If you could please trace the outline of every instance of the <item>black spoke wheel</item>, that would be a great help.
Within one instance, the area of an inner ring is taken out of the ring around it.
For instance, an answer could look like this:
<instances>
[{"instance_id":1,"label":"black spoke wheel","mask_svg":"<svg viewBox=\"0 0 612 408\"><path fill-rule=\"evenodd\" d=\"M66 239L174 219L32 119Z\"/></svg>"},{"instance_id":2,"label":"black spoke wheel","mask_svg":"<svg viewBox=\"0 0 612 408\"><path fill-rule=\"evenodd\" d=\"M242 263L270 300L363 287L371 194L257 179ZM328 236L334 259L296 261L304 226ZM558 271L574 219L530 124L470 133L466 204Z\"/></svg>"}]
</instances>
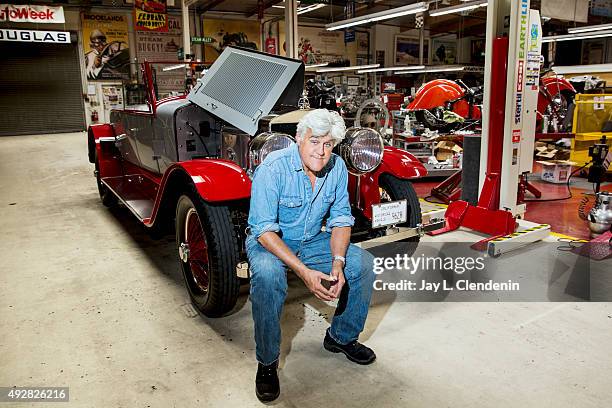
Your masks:
<instances>
[{"instance_id":1,"label":"black spoke wheel","mask_svg":"<svg viewBox=\"0 0 612 408\"><path fill-rule=\"evenodd\" d=\"M176 214L176 238L179 261L190 297L193 303L202 314L209 317L217 317L225 315L233 309L237 301L240 281L236 274L236 266L238 262L238 241L235 229L232 223L231 214L227 206L209 204L205 202L197 192L192 191L180 197L177 203Z\"/></svg>"}]
</instances>

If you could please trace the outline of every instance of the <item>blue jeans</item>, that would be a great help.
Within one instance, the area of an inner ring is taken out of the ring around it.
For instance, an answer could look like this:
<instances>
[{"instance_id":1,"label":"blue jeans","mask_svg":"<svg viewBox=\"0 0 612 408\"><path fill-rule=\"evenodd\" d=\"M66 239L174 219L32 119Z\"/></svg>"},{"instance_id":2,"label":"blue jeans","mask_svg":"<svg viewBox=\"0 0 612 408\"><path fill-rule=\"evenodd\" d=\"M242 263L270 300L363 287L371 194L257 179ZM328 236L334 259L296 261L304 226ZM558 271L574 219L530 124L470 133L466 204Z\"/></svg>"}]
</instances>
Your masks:
<instances>
[{"instance_id":1,"label":"blue jeans","mask_svg":"<svg viewBox=\"0 0 612 408\"><path fill-rule=\"evenodd\" d=\"M256 359L265 366L271 364L279 358L281 337L280 321L283 306L287 292L287 268L282 261L262 246L253 235L247 237L246 245L251 275L250 284L250 298L252 303L256 348ZM346 282L339 299L338 305L328 333L338 343L347 344L357 339L364 327L368 312L374 278L373 267L373 255L350 243L347 251L344 272ZM332 256L330 246L331 233L321 232L308 241L284 241L307 267L327 274L331 272Z\"/></svg>"}]
</instances>

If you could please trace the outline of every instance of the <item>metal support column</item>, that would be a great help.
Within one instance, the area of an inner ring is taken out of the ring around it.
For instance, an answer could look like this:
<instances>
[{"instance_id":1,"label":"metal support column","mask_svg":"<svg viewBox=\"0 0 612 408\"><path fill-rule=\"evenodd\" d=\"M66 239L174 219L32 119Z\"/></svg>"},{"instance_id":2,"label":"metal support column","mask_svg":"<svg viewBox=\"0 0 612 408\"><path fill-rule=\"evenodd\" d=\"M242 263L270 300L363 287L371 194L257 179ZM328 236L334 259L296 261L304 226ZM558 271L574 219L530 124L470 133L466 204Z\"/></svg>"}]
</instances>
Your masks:
<instances>
[{"instance_id":1,"label":"metal support column","mask_svg":"<svg viewBox=\"0 0 612 408\"><path fill-rule=\"evenodd\" d=\"M485 68L485 87L484 92L480 176L479 183L481 190L489 164L488 160L499 160L499 157L488 157L489 148L489 138L492 132L500 129L492 129L490 121L491 108L493 56L492 47L496 38L506 35L509 41L507 64L507 75L506 84L495 84L506 87L504 114L503 139L503 149L501 159L501 178L499 202L499 209L505 209L520 217L525 213L526 205L517 203L519 176L523 173L531 170L535 123L536 118L534 101L537 102L537 83L534 64L540 57L541 31L538 12L534 10L530 11L530 0L490 0L488 5Z\"/></svg>"},{"instance_id":2,"label":"metal support column","mask_svg":"<svg viewBox=\"0 0 612 408\"><path fill-rule=\"evenodd\" d=\"M298 59L298 32L297 9L297 0L285 0L285 30L287 54L287 57Z\"/></svg>"},{"instance_id":3,"label":"metal support column","mask_svg":"<svg viewBox=\"0 0 612 408\"><path fill-rule=\"evenodd\" d=\"M181 5L182 17L183 39L183 51L187 61L187 55L191 54L190 28L189 15L188 0L182 0Z\"/></svg>"}]
</instances>

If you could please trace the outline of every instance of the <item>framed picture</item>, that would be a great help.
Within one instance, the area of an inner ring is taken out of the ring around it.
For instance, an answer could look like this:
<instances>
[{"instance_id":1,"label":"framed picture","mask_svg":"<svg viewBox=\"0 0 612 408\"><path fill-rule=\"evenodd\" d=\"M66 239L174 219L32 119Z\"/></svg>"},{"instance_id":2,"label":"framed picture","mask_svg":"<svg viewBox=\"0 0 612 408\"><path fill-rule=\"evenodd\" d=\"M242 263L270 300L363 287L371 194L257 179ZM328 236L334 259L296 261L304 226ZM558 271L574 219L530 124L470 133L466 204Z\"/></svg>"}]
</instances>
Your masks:
<instances>
[{"instance_id":1,"label":"framed picture","mask_svg":"<svg viewBox=\"0 0 612 408\"><path fill-rule=\"evenodd\" d=\"M358 86L360 83L360 78L355 76L349 76L347 80L347 84L350 86Z\"/></svg>"},{"instance_id":2,"label":"framed picture","mask_svg":"<svg viewBox=\"0 0 612 408\"><path fill-rule=\"evenodd\" d=\"M420 60L419 58L420 42L418 37L413 37L401 35L395 35L394 61L394 65L410 65L419 64ZM423 64L429 64L429 38L424 38L423 57Z\"/></svg>"},{"instance_id":3,"label":"framed picture","mask_svg":"<svg viewBox=\"0 0 612 408\"><path fill-rule=\"evenodd\" d=\"M432 39L432 64L449 64L451 65L457 63L457 45L456 40L452 39Z\"/></svg>"}]
</instances>

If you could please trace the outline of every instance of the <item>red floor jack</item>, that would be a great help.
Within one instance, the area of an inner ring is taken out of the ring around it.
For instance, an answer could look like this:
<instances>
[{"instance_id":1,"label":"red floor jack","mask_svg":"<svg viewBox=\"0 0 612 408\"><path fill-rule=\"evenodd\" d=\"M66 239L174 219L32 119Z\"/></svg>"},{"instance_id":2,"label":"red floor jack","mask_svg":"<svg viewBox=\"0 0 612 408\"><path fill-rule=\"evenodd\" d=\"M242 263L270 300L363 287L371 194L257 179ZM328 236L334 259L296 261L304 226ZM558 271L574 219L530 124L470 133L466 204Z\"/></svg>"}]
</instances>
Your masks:
<instances>
[{"instance_id":1,"label":"red floor jack","mask_svg":"<svg viewBox=\"0 0 612 408\"><path fill-rule=\"evenodd\" d=\"M437 235L456 230L460 227L464 227L469 228L475 231L491 235L491 237L486 238L470 246L474 249L483 251L487 249L488 242L513 233L516 228L516 221L511 212L498 209L499 203L499 173L487 174L479 199L478 203L475 207L465 201L459 200L451 202L448 207L445 214L446 224L444 228L431 232L430 235Z\"/></svg>"},{"instance_id":2,"label":"red floor jack","mask_svg":"<svg viewBox=\"0 0 612 408\"><path fill-rule=\"evenodd\" d=\"M461 190L462 171L460 170L453 174L436 186L431 189L431 196L446 204L459 200L461 196L462 188ZM520 175L518 195L520 203L524 201L526 192L528 191L539 199L542 195L541 191L528 181L525 175Z\"/></svg>"},{"instance_id":3,"label":"red floor jack","mask_svg":"<svg viewBox=\"0 0 612 408\"><path fill-rule=\"evenodd\" d=\"M431 192L431 196L441 201L446 204L459 200L461 196L461 190L462 170L459 170L453 174L436 186L432 188Z\"/></svg>"}]
</instances>

